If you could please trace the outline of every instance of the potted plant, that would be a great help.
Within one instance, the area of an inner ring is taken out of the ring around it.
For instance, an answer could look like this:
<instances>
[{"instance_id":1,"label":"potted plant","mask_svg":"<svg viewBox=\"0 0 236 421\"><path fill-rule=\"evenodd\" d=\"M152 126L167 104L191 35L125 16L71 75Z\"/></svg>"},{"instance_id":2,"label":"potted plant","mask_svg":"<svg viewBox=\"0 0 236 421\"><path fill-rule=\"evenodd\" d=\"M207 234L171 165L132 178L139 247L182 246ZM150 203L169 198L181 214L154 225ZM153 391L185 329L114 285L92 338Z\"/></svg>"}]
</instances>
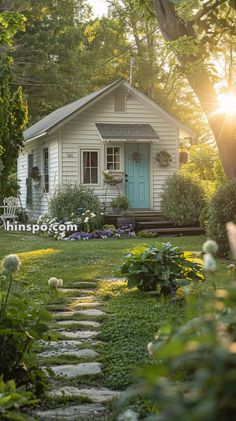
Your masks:
<instances>
[{"instance_id":1,"label":"potted plant","mask_svg":"<svg viewBox=\"0 0 236 421\"><path fill-rule=\"evenodd\" d=\"M111 204L112 209L113 207L113 212L118 213L122 213L127 210L130 206L128 199L124 196L117 196L116 198L112 199Z\"/></svg>"}]
</instances>

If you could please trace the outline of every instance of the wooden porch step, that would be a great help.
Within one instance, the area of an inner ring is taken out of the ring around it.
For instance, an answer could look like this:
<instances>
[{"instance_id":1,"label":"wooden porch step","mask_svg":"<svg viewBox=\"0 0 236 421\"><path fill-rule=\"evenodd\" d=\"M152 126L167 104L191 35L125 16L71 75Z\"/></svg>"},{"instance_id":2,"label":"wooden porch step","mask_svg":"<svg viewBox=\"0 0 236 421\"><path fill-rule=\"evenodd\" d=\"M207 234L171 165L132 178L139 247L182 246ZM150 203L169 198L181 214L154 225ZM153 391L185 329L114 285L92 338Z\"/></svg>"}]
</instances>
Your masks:
<instances>
[{"instance_id":1,"label":"wooden porch step","mask_svg":"<svg viewBox=\"0 0 236 421\"><path fill-rule=\"evenodd\" d=\"M173 221L162 219L164 220L157 220L159 219L153 220L155 219L151 219L148 221L141 221L136 219L136 227L139 229L143 229L160 228L165 228L176 227Z\"/></svg>"},{"instance_id":2,"label":"wooden porch step","mask_svg":"<svg viewBox=\"0 0 236 421\"><path fill-rule=\"evenodd\" d=\"M160 236L169 236L188 235L199 235L204 234L204 230L202 228L198 227L172 227L168 228L152 228L141 230L147 232L151 232L160 234Z\"/></svg>"}]
</instances>

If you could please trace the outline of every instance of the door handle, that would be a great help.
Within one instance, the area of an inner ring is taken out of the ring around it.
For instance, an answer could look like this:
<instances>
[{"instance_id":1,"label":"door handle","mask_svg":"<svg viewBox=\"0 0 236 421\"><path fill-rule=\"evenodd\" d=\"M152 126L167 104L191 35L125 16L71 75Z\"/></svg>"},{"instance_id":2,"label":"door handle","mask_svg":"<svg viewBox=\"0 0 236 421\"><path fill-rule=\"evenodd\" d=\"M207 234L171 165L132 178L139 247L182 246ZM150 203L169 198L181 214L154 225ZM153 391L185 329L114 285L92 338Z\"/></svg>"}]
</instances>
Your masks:
<instances>
[{"instance_id":1,"label":"door handle","mask_svg":"<svg viewBox=\"0 0 236 421\"><path fill-rule=\"evenodd\" d=\"M128 177L128 174L125 174L125 177Z\"/></svg>"},{"instance_id":2,"label":"door handle","mask_svg":"<svg viewBox=\"0 0 236 421\"><path fill-rule=\"evenodd\" d=\"M125 179L125 182L128 183L128 179Z\"/></svg>"}]
</instances>

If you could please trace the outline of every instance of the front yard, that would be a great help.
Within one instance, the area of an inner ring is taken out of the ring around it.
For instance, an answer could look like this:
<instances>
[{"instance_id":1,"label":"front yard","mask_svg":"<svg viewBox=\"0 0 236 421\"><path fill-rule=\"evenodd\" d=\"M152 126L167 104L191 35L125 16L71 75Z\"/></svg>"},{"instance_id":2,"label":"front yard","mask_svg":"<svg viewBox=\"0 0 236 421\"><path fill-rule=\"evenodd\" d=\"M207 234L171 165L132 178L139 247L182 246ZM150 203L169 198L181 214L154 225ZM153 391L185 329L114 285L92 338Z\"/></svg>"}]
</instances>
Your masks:
<instances>
[{"instance_id":1,"label":"front yard","mask_svg":"<svg viewBox=\"0 0 236 421\"><path fill-rule=\"evenodd\" d=\"M41 305L49 301L49 292L47 281L50 277L62 278L66 287L72 287L76 281L93 281L99 278L108 278L114 276L113 272L115 267L121 263L122 258L129 250L138 245L149 245L168 241L186 251L200 251L205 238L203 236L195 237L163 238L158 240L154 239L99 240L85 241L56 241L37 236L6 233L0 232L0 259L10 253L18 254L22 263L17 278L28 295ZM153 362L147 351L147 344L154 339L159 323L166 319L180 318L185 308L181 304L177 305L162 302L156 297L134 290L129 291L126 287L126 282L100 282L97 294L102 300L104 308L108 315L104 319L101 330L100 338L105 344L101 351L101 360L104 370L101 380L102 384L112 389L125 389L132 381L132 373L135 368ZM233 276L227 272L227 266L230 262L226 260L218 260L218 270L216 276L208 275L206 283L221 288L228 285Z\"/></svg>"}]
</instances>

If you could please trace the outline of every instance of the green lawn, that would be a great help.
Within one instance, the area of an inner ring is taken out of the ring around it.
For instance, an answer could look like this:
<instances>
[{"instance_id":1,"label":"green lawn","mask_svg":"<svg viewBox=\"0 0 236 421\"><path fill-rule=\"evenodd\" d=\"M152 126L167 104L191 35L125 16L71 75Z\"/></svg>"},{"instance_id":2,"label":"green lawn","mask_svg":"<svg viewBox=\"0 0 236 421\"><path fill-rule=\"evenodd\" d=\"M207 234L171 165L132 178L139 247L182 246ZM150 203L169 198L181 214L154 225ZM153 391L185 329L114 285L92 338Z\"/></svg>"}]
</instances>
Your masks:
<instances>
[{"instance_id":1,"label":"green lawn","mask_svg":"<svg viewBox=\"0 0 236 421\"><path fill-rule=\"evenodd\" d=\"M140 239L136 238L125 240L116 239L112 240L70 241L56 241L37 236L0 232L0 259L10 253L17 253L23 262L17 278L24 290L40 304L48 300L49 292L47 281L49 277L54 276L64 279L64 285L72 286L74 281L82 280L91 281L95 279L112 276L114 268L121 262L122 258L129 250L138 245L149 245L168 241L186 251L200 251L205 238L203 236L195 237L185 237L157 239ZM106 343L101 352L105 375L102 381L104 385L117 389L122 389L132 382L132 374L135 367L152 363L147 351L147 343L153 340L160 322L170 317L178 318L182 316L184 309L181 304L174 305L169 303L163 303L157 298L134 290L128 291L124 282L100 282L98 293L104 301L104 308L108 314L103 323L100 338ZM218 287L227 286L235 275L228 274L226 266L231 262L224 260L218 260L218 273L214 276L208 276L206 282L210 285L214 284Z\"/></svg>"}]
</instances>

